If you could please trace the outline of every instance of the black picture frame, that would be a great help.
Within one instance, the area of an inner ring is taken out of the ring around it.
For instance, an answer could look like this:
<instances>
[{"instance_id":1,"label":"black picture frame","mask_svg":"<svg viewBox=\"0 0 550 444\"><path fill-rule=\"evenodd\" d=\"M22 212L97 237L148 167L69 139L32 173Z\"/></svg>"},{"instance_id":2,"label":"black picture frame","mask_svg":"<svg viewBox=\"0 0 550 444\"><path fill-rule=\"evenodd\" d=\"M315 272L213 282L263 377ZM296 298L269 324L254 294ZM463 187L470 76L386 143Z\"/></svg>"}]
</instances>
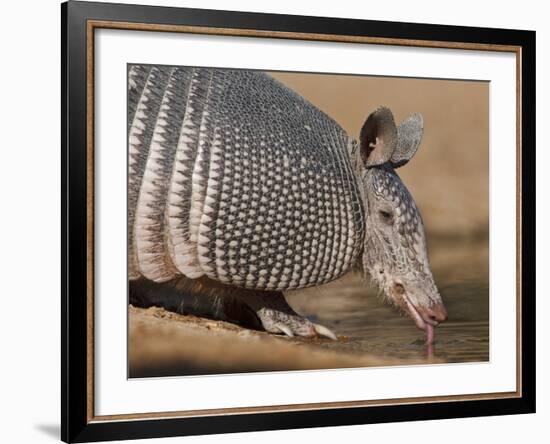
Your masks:
<instances>
[{"instance_id":1,"label":"black picture frame","mask_svg":"<svg viewBox=\"0 0 550 444\"><path fill-rule=\"evenodd\" d=\"M528 413L535 412L535 102L535 31L528 31L298 16L176 8L70 1L61 5L62 37L61 41L62 65L62 163L61 167L62 201L62 314L61 436L64 442L81 442L299 428ZM94 329L89 298L89 190L89 161L87 149L91 137L88 130L87 81L89 75L87 42L90 20L115 22L189 26L273 32L372 38L379 39L437 42L443 47L453 47L457 44L504 45L516 47L521 57L520 71L521 87L519 93L521 108L521 135L519 141L521 186L518 195L521 209L520 258L518 265L521 278L518 289L522 296L520 308L520 374L521 392L519 396L471 400L379 405L359 407L342 407L289 411L257 412L187 417L114 420L99 420L90 415L90 378L89 341Z\"/></svg>"}]
</instances>

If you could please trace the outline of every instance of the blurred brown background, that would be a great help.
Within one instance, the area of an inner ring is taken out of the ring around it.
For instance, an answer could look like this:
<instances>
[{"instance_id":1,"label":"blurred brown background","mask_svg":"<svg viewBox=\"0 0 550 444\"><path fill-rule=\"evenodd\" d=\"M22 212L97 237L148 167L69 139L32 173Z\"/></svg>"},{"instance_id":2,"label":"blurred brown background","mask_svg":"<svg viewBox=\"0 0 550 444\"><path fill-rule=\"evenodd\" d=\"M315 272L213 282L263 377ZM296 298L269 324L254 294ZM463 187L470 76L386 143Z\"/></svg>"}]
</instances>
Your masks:
<instances>
[{"instance_id":1,"label":"blurred brown background","mask_svg":"<svg viewBox=\"0 0 550 444\"><path fill-rule=\"evenodd\" d=\"M368 115L380 105L390 107L398 123L414 112L422 113L424 120L424 134L420 149L410 163L397 171L414 197L423 216L429 237L486 237L488 232L489 196L488 180L489 162L488 152L489 140L489 82L356 76L348 75L318 75L276 72L270 74L304 97L334 119L352 136L357 138L361 127Z\"/></svg>"}]
</instances>

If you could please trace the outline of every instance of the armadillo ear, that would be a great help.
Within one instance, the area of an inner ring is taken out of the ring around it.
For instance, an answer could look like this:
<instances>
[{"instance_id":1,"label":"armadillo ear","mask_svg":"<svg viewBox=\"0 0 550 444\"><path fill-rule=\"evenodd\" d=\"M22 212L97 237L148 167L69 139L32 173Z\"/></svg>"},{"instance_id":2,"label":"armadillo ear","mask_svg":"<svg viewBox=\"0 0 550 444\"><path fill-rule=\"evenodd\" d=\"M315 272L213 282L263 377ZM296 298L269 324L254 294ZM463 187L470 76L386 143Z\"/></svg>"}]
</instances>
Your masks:
<instances>
[{"instance_id":1,"label":"armadillo ear","mask_svg":"<svg viewBox=\"0 0 550 444\"><path fill-rule=\"evenodd\" d=\"M387 107L380 107L369 115L362 128L360 134L360 150L363 163L365 167L371 167L383 164L390 160L397 143L397 130L392 112Z\"/></svg>"},{"instance_id":2,"label":"armadillo ear","mask_svg":"<svg viewBox=\"0 0 550 444\"><path fill-rule=\"evenodd\" d=\"M423 119L421 114L414 113L410 116L399 125L397 129L397 146L391 157L391 162L394 168L398 168L406 164L414 155L418 149L423 135Z\"/></svg>"}]
</instances>

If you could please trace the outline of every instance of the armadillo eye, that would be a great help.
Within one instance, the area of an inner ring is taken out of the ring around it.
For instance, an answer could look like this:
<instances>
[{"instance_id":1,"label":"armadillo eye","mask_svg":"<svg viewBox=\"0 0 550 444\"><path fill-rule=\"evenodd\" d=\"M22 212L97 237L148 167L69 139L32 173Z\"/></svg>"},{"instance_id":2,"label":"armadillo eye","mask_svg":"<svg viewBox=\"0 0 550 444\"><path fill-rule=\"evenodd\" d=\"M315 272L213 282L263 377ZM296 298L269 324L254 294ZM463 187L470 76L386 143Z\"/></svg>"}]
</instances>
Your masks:
<instances>
[{"instance_id":1,"label":"armadillo eye","mask_svg":"<svg viewBox=\"0 0 550 444\"><path fill-rule=\"evenodd\" d=\"M405 293L405 289L403 285L399 283L397 283L394 285L394 289L397 294L401 295Z\"/></svg>"},{"instance_id":2,"label":"armadillo eye","mask_svg":"<svg viewBox=\"0 0 550 444\"><path fill-rule=\"evenodd\" d=\"M393 222L393 216L390 212L382 210L379 211L379 212L381 220L386 223L388 224L392 224Z\"/></svg>"}]
</instances>

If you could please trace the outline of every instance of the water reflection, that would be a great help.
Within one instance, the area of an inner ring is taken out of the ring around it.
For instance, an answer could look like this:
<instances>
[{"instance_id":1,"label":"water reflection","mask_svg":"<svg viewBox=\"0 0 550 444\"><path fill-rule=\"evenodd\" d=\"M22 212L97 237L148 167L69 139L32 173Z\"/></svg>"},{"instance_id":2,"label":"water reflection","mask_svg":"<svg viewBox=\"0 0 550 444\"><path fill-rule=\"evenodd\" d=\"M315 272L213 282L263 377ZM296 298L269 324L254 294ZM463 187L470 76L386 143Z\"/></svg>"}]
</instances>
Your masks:
<instances>
[{"instance_id":1,"label":"water reflection","mask_svg":"<svg viewBox=\"0 0 550 444\"><path fill-rule=\"evenodd\" d=\"M425 358L427 362L433 357L446 362L480 362L489 360L489 268L487 240L465 241L436 240L430 240L430 259L433 273L449 315L449 321L436 328L435 342L431 350L426 346L424 333L416 328L408 317L401 315L379 297L377 289L371 286L366 287L358 275L350 275L322 287L304 290L290 294L288 298L292 306L301 313L324 324L346 338L338 343L325 341L319 346L357 353L373 353L380 356L421 359Z\"/></svg>"}]
</instances>

